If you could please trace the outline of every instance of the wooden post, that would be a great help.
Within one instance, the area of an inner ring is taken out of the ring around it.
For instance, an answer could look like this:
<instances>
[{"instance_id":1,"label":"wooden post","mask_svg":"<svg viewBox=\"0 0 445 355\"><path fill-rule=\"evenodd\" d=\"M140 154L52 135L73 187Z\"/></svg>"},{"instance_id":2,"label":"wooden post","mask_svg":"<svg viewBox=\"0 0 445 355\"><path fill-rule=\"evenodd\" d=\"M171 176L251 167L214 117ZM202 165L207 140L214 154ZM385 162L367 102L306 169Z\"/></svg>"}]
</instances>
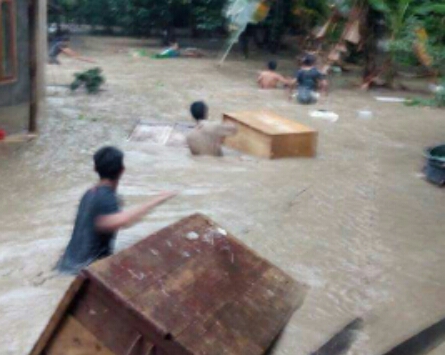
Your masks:
<instances>
[{"instance_id":1,"label":"wooden post","mask_svg":"<svg viewBox=\"0 0 445 355\"><path fill-rule=\"evenodd\" d=\"M38 4L35 2L39 1L30 0L28 8L29 30L29 66L31 87L30 96L30 113L28 129L29 132L33 133L37 131L37 118L38 110L37 87L36 83L37 77L37 35L36 33L38 30L37 26L38 22Z\"/></svg>"}]
</instances>

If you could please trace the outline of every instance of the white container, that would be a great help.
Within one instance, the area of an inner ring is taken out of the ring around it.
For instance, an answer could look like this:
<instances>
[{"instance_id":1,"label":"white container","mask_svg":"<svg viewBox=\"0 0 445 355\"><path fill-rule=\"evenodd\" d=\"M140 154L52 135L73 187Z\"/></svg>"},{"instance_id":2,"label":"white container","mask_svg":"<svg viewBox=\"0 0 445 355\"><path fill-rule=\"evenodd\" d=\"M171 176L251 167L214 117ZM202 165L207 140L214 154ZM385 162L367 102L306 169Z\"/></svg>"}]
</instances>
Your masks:
<instances>
[{"instance_id":1,"label":"white container","mask_svg":"<svg viewBox=\"0 0 445 355\"><path fill-rule=\"evenodd\" d=\"M372 119L373 117L373 112L368 110L361 110L357 111L357 117L361 119Z\"/></svg>"}]
</instances>

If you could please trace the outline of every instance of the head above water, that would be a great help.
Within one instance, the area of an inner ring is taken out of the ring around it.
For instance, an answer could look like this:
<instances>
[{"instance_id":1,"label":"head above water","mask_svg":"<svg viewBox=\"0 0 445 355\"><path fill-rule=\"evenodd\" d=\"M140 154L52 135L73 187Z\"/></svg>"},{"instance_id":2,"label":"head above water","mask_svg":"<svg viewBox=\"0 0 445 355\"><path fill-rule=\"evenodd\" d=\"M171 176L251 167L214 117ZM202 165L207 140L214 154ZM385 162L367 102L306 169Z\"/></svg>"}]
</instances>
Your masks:
<instances>
[{"instance_id":1,"label":"head above water","mask_svg":"<svg viewBox=\"0 0 445 355\"><path fill-rule=\"evenodd\" d=\"M124 156L123 152L116 148L111 146L105 146L98 150L94 155L94 160L95 170L98 174L101 179L106 179L110 180L115 181L119 180L124 170L124 166L123 161Z\"/></svg>"},{"instance_id":2,"label":"head above water","mask_svg":"<svg viewBox=\"0 0 445 355\"><path fill-rule=\"evenodd\" d=\"M268 69L272 71L275 71L277 67L277 62L274 60L272 60L268 62Z\"/></svg>"},{"instance_id":3,"label":"head above water","mask_svg":"<svg viewBox=\"0 0 445 355\"><path fill-rule=\"evenodd\" d=\"M191 104L190 111L193 117L196 121L199 121L207 119L208 111L208 106L202 101L197 101Z\"/></svg>"},{"instance_id":4,"label":"head above water","mask_svg":"<svg viewBox=\"0 0 445 355\"><path fill-rule=\"evenodd\" d=\"M314 55L310 54L306 54L304 58L303 59L302 64L305 66L311 66L315 65L316 61L316 57Z\"/></svg>"}]
</instances>

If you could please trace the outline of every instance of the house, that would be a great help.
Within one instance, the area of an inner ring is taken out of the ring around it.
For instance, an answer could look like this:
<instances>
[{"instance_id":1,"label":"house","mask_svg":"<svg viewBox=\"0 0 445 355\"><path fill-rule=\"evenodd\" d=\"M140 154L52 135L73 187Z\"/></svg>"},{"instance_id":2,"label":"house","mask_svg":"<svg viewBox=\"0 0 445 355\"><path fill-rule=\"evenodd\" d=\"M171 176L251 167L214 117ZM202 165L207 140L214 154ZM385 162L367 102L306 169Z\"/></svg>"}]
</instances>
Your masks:
<instances>
[{"instance_id":1,"label":"house","mask_svg":"<svg viewBox=\"0 0 445 355\"><path fill-rule=\"evenodd\" d=\"M0 129L5 130L8 134L26 131L33 132L37 130L38 118L42 111L41 106L44 90L44 71L47 54L47 45L46 40L47 32L46 17L47 11L46 0L0 0Z\"/></svg>"}]
</instances>

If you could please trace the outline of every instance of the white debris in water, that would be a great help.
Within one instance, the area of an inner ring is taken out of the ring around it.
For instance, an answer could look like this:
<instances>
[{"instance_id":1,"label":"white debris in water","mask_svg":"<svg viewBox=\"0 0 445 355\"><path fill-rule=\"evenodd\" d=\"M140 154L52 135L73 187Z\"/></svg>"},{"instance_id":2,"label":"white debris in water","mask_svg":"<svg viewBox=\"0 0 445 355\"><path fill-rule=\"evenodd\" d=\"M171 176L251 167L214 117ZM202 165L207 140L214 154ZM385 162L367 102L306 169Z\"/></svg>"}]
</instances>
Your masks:
<instances>
[{"instance_id":1,"label":"white debris in water","mask_svg":"<svg viewBox=\"0 0 445 355\"><path fill-rule=\"evenodd\" d=\"M398 97L375 97L376 100L381 102L394 103L404 103L406 100L406 98Z\"/></svg>"},{"instance_id":2,"label":"white debris in water","mask_svg":"<svg viewBox=\"0 0 445 355\"><path fill-rule=\"evenodd\" d=\"M357 117L361 119L369 119L373 118L373 112L365 109L366 110L361 110L357 111Z\"/></svg>"},{"instance_id":3,"label":"white debris in water","mask_svg":"<svg viewBox=\"0 0 445 355\"><path fill-rule=\"evenodd\" d=\"M224 236L227 236L227 231L221 228L217 228L218 233Z\"/></svg>"},{"instance_id":4,"label":"white debris in water","mask_svg":"<svg viewBox=\"0 0 445 355\"><path fill-rule=\"evenodd\" d=\"M314 110L309 112L310 117L315 118L321 119L334 123L339 119L339 115L334 112L330 111L322 110Z\"/></svg>"},{"instance_id":5,"label":"white debris in water","mask_svg":"<svg viewBox=\"0 0 445 355\"><path fill-rule=\"evenodd\" d=\"M186 238L190 240L195 240L199 239L199 234L195 233L197 232L192 231L188 233L187 232Z\"/></svg>"},{"instance_id":6,"label":"white debris in water","mask_svg":"<svg viewBox=\"0 0 445 355\"><path fill-rule=\"evenodd\" d=\"M150 249L150 251L153 255L158 256L159 255L159 251L158 251L154 249Z\"/></svg>"}]
</instances>

